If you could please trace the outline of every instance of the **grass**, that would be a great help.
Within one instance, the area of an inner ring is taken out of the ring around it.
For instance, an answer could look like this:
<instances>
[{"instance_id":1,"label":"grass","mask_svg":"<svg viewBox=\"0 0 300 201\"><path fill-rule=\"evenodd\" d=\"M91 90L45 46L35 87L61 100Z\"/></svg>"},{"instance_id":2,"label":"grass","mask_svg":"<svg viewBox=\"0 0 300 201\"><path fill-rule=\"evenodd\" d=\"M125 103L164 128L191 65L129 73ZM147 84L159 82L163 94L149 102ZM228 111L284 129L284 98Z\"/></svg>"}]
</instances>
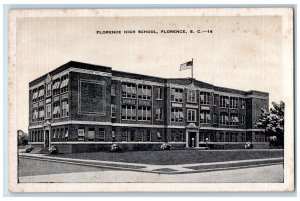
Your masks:
<instances>
[{"instance_id":1,"label":"grass","mask_svg":"<svg viewBox=\"0 0 300 201\"><path fill-rule=\"evenodd\" d=\"M274 158L283 157L283 150L220 150L216 151L212 150L171 150L167 151L130 151L118 153L106 152L79 153L63 154L53 155L59 157L70 158L83 159L94 160L109 161L122 162L143 164L166 165L188 164L199 163L219 162L228 161L242 160L255 159Z\"/></svg>"}]
</instances>

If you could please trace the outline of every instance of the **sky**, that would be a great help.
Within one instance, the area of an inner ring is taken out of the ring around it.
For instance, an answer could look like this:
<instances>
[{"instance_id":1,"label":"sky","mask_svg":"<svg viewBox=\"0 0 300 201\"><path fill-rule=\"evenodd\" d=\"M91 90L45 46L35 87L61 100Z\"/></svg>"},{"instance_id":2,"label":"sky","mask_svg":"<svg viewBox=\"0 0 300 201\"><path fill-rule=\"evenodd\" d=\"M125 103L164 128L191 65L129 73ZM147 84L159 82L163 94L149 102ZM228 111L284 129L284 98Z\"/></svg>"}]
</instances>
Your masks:
<instances>
[{"instance_id":1,"label":"sky","mask_svg":"<svg viewBox=\"0 0 300 201\"><path fill-rule=\"evenodd\" d=\"M108 66L115 70L168 78L183 78L192 76L189 70L179 71L179 65L194 58L194 78L198 80L219 86L243 90L255 90L269 92L270 102L282 100L283 96L282 92L283 88L282 33L281 17L272 16L258 16L216 17L212 16L204 17L187 17L75 17L70 18L66 17L21 18L17 20L17 100L17 109L21 115L17 116L17 128L28 133L28 88L29 82L70 61L70 60ZM120 31L128 30L155 30L158 34L96 34L97 31ZM186 30L187 33L161 33L161 30ZM190 33L190 30L212 30L212 33Z\"/></svg>"}]
</instances>

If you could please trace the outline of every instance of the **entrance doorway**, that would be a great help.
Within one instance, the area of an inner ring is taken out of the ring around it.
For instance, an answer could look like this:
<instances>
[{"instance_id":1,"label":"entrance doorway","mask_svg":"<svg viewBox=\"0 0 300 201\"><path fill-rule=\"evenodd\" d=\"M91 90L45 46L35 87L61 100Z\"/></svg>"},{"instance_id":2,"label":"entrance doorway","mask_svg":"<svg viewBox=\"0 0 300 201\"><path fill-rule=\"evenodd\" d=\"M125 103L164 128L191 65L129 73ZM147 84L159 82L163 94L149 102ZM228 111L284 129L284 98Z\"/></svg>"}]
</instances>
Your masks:
<instances>
[{"instance_id":1,"label":"entrance doorway","mask_svg":"<svg viewBox=\"0 0 300 201\"><path fill-rule=\"evenodd\" d=\"M196 132L189 132L188 146L191 147L196 147L196 140L197 142L196 136Z\"/></svg>"},{"instance_id":2,"label":"entrance doorway","mask_svg":"<svg viewBox=\"0 0 300 201\"><path fill-rule=\"evenodd\" d=\"M44 148L50 147L49 146L49 137L50 131L48 130L43 131L45 132L44 141Z\"/></svg>"}]
</instances>

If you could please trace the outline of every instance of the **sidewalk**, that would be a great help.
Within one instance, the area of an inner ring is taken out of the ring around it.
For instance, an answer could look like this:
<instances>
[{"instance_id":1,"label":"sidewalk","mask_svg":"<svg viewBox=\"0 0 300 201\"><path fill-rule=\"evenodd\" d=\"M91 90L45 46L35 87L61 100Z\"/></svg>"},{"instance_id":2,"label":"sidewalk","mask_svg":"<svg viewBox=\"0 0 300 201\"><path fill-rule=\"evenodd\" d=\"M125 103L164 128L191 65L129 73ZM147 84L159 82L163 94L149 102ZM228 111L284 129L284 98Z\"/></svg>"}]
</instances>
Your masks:
<instances>
[{"instance_id":1,"label":"sidewalk","mask_svg":"<svg viewBox=\"0 0 300 201\"><path fill-rule=\"evenodd\" d=\"M87 160L70 158L66 158L56 157L39 154L19 153L19 157L23 158L27 158L37 160L51 161L55 162L73 164L88 166L93 167L98 167L128 171L132 171L152 173L167 174L187 174L191 173L204 172L224 170L237 169L255 167L271 165L278 164L283 164L284 160L283 158L254 159L250 160L228 161L224 162L204 163L189 164L171 165L161 165L141 164L133 163L115 162L109 161Z\"/></svg>"}]
</instances>

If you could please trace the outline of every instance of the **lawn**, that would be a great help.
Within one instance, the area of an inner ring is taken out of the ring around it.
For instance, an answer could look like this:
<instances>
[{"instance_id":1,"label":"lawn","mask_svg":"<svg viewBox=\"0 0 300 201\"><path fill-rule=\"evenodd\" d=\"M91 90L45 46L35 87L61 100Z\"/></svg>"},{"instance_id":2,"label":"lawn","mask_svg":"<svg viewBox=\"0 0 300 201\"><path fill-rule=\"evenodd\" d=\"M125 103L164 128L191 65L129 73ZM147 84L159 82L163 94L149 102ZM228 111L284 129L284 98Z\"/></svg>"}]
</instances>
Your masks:
<instances>
[{"instance_id":1,"label":"lawn","mask_svg":"<svg viewBox=\"0 0 300 201\"><path fill-rule=\"evenodd\" d=\"M167 151L129 151L120 153L104 152L80 153L63 154L53 155L56 157L83 159L120 162L135 163L143 164L166 165L188 164L199 163L218 162L229 161L242 160L253 159L276 158L283 157L283 150L171 150Z\"/></svg>"}]
</instances>

